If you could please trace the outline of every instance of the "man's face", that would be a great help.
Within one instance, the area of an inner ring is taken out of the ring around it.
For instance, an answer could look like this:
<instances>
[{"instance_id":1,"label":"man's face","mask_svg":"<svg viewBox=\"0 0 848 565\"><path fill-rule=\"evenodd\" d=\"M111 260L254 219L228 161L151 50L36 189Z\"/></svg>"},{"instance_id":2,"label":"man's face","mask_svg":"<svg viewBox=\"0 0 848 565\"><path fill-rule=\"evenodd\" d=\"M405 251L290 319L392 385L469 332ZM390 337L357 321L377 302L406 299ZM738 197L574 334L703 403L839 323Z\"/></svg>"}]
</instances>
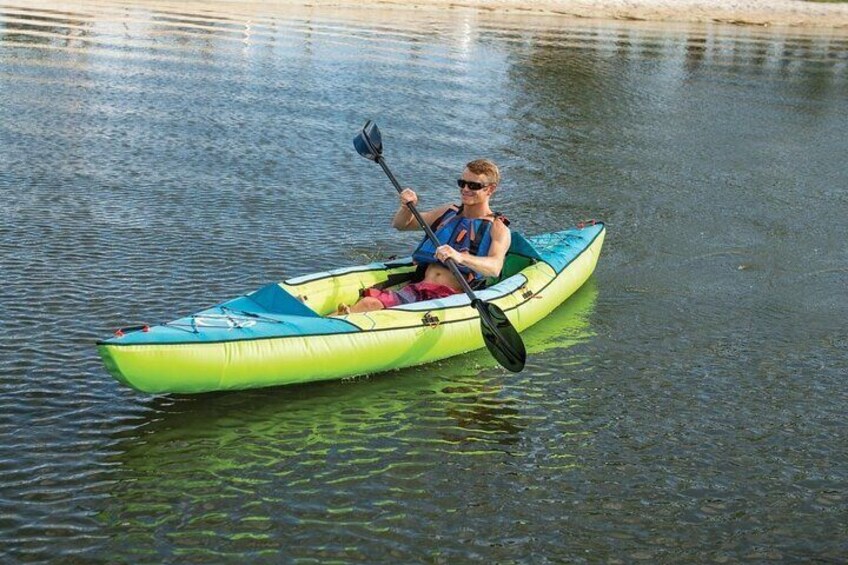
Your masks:
<instances>
[{"instance_id":1,"label":"man's face","mask_svg":"<svg viewBox=\"0 0 848 565\"><path fill-rule=\"evenodd\" d=\"M479 175L475 174L466 168L461 174L460 179L471 184L467 184L460 188L460 191L463 203L469 205L484 202L489 198L494 187L488 183L487 175ZM472 190L478 186L483 186L478 190Z\"/></svg>"}]
</instances>

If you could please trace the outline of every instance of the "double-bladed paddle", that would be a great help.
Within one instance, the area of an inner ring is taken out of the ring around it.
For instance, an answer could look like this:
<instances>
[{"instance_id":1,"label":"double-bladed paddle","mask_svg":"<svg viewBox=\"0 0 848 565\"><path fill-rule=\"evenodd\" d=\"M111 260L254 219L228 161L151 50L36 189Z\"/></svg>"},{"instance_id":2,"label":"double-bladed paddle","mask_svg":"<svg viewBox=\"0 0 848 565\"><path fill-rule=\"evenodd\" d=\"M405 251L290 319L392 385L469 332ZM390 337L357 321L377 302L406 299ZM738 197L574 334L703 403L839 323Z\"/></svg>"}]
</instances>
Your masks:
<instances>
[{"instance_id":1,"label":"double-bladed paddle","mask_svg":"<svg viewBox=\"0 0 848 565\"><path fill-rule=\"evenodd\" d=\"M503 367L513 372L520 372L524 367L526 359L526 351L523 341L501 308L493 304L485 302L476 296L452 259L448 259L445 263L471 300L471 305L478 310L481 323L481 329L485 344L492 355ZM379 164L399 194L404 190L388 167L382 155L382 141L380 132L376 124L369 120L354 139L354 146L360 155ZM432 243L437 248L442 245L412 203L406 203L407 206Z\"/></svg>"}]
</instances>

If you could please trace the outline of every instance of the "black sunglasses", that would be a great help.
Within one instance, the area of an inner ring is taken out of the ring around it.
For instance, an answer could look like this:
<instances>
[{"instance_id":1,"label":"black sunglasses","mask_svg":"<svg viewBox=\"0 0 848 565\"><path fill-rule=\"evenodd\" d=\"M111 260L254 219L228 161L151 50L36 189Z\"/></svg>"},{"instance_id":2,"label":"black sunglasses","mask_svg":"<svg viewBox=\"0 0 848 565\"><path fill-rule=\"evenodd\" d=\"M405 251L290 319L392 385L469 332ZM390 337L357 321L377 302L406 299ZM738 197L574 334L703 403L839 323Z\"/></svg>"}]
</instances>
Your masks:
<instances>
[{"instance_id":1,"label":"black sunglasses","mask_svg":"<svg viewBox=\"0 0 848 565\"><path fill-rule=\"evenodd\" d=\"M473 191L479 191L491 184L485 184L477 182L469 181L459 178L461 179L457 179L457 184L459 188L467 188Z\"/></svg>"}]
</instances>

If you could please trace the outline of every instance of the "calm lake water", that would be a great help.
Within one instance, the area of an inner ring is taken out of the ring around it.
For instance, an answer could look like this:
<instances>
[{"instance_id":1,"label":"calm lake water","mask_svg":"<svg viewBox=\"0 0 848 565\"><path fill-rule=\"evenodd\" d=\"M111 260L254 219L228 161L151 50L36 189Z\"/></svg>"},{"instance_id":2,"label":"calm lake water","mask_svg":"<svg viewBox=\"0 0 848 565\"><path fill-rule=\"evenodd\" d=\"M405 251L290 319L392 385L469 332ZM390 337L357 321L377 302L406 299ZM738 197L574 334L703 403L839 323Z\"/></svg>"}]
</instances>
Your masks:
<instances>
[{"instance_id":1,"label":"calm lake water","mask_svg":"<svg viewBox=\"0 0 848 565\"><path fill-rule=\"evenodd\" d=\"M715 26L677 27L474 13L253 7L213 3L202 9L154 2L0 2L0 336L0 558L7 562L612 562L841 562L848 553L848 444L845 434L848 300L848 35ZM369 117L383 129L388 161L401 181L418 189L425 207L457 198L453 180L466 161L484 155L501 163L505 178L496 203L525 234L554 231L591 217L607 221L608 239L594 278L551 317L527 332L529 367L518 376L504 372L483 352L413 369L335 383L193 397L150 397L122 387L102 367L93 344L122 325L166 321L283 278L409 252L417 237L388 227L397 196L379 169L356 155L350 140Z\"/></svg>"}]
</instances>

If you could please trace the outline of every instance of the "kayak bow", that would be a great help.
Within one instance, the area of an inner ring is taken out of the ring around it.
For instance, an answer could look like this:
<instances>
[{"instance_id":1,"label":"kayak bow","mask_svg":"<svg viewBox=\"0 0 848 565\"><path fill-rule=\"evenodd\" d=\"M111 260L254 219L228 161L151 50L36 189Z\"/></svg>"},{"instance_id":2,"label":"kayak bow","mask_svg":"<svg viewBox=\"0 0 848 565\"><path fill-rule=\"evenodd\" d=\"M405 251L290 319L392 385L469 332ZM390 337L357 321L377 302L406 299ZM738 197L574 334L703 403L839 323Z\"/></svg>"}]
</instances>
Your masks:
<instances>
[{"instance_id":1,"label":"kayak bow","mask_svg":"<svg viewBox=\"0 0 848 565\"><path fill-rule=\"evenodd\" d=\"M339 303L353 303L362 289L376 285L391 286L408 282L416 269L410 258L400 260L322 272L270 284L246 295L165 324L132 329L98 343L98 350L109 372L122 383L146 393L194 393L273 386L350 377L427 363L484 347L479 317L466 294L345 316L331 316ZM606 235L603 223L527 238L515 232L505 263L503 276L476 293L477 297L500 308L519 332L541 320L577 290L593 273Z\"/></svg>"}]
</instances>

